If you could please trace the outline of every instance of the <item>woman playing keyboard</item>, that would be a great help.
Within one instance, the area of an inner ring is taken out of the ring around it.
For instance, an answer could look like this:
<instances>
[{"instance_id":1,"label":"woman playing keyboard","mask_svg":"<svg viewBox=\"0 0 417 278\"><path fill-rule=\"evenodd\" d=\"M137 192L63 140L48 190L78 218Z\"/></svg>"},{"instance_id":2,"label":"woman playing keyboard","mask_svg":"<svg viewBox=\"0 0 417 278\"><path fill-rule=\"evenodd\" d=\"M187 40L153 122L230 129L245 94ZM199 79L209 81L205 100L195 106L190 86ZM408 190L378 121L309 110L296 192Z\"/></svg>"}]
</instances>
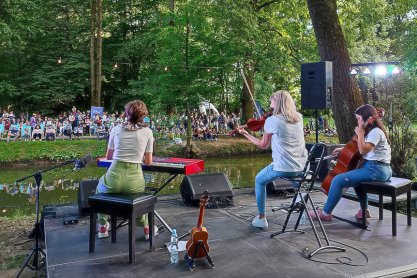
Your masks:
<instances>
[{"instance_id":1,"label":"woman playing keyboard","mask_svg":"<svg viewBox=\"0 0 417 278\"><path fill-rule=\"evenodd\" d=\"M118 193L131 194L143 192L145 188L145 182L142 170L142 163L149 165L152 164L153 140L153 134L151 129L144 123L144 119L148 112L145 103L139 100L135 100L125 104L125 112L126 122L120 125L115 126L110 133L108 147L106 157L109 160L113 160L105 175L100 178L99 183L96 189L97 193ZM109 225L107 215L98 214L98 237L103 238L108 237L108 231ZM138 222L139 225L144 227L144 232L147 239L149 236L149 229L146 214Z\"/></svg>"}]
</instances>

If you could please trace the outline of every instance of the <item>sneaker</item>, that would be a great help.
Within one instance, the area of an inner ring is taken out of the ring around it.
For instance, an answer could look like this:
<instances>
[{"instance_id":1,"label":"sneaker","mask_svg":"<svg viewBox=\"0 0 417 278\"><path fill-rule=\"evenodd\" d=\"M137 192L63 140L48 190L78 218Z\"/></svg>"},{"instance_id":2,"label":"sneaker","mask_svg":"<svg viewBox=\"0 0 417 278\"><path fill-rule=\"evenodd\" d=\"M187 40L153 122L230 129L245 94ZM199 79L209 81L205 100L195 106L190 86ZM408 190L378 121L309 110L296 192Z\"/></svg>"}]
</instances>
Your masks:
<instances>
[{"instance_id":1,"label":"sneaker","mask_svg":"<svg viewBox=\"0 0 417 278\"><path fill-rule=\"evenodd\" d=\"M332 215L330 214L325 215L322 210L317 210L317 213L321 221L332 221L333 219ZM309 210L308 212L312 220L317 220L316 213L315 215L314 210Z\"/></svg>"},{"instance_id":2,"label":"sneaker","mask_svg":"<svg viewBox=\"0 0 417 278\"><path fill-rule=\"evenodd\" d=\"M362 211L360 208L356 214L355 213L355 218L360 220L361 218L362 220ZM371 218L371 216L369 210L367 209L365 214L366 218Z\"/></svg>"},{"instance_id":3,"label":"sneaker","mask_svg":"<svg viewBox=\"0 0 417 278\"><path fill-rule=\"evenodd\" d=\"M146 241L147 240L149 240L149 228L147 225L145 228L144 226L144 232ZM154 236L155 236L159 234L158 228L155 224L154 229Z\"/></svg>"},{"instance_id":4,"label":"sneaker","mask_svg":"<svg viewBox=\"0 0 417 278\"><path fill-rule=\"evenodd\" d=\"M260 220L259 215L255 217L252 222L252 226L260 228L264 228L268 227L268 223L266 217L265 217L261 219Z\"/></svg>"},{"instance_id":5,"label":"sneaker","mask_svg":"<svg viewBox=\"0 0 417 278\"><path fill-rule=\"evenodd\" d=\"M105 225L98 224L98 238L100 239L107 238L109 236L108 232L109 228L109 224L107 221Z\"/></svg>"}]
</instances>

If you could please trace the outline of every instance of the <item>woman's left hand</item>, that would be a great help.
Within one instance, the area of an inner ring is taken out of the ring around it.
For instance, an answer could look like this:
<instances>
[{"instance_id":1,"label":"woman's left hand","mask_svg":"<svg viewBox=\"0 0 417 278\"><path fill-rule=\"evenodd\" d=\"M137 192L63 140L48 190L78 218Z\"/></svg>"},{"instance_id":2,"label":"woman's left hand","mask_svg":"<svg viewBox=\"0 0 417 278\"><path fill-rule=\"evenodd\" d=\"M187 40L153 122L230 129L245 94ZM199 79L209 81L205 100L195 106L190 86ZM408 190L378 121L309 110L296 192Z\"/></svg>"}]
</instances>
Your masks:
<instances>
[{"instance_id":1,"label":"woman's left hand","mask_svg":"<svg viewBox=\"0 0 417 278\"><path fill-rule=\"evenodd\" d=\"M358 136L362 136L363 138L365 131L362 127L357 126L356 128L355 126L355 132Z\"/></svg>"}]
</instances>

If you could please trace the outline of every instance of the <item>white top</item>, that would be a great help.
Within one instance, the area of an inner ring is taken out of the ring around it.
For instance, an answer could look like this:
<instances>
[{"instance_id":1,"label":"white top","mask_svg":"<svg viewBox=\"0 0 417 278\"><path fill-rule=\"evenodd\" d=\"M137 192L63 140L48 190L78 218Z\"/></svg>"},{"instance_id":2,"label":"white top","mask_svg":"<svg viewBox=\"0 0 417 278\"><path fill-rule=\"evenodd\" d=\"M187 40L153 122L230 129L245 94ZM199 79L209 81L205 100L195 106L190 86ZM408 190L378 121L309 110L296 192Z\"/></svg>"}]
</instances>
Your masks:
<instances>
[{"instance_id":1,"label":"white top","mask_svg":"<svg viewBox=\"0 0 417 278\"><path fill-rule=\"evenodd\" d=\"M304 137L302 116L300 113L300 121L294 124L288 123L283 115L274 115L266 119L264 127L265 132L272 134L271 147L272 148L273 168L275 171L290 172L295 172L302 171L307 159L307 151L305 148L305 142Z\"/></svg>"},{"instance_id":2,"label":"white top","mask_svg":"<svg viewBox=\"0 0 417 278\"><path fill-rule=\"evenodd\" d=\"M365 138L365 142L371 143L375 146L374 149L363 156L364 159L369 160L384 162L389 164L391 160L391 149L387 139L384 133L380 128L376 127L371 130Z\"/></svg>"},{"instance_id":3,"label":"white top","mask_svg":"<svg viewBox=\"0 0 417 278\"><path fill-rule=\"evenodd\" d=\"M135 130L131 130L125 129L119 125L114 127L110 133L109 139L108 148L114 150L113 156L113 160L117 160L125 162L138 163L142 163L144 156L145 152L153 152L153 134L151 130L147 127L143 127L139 129Z\"/></svg>"}]
</instances>

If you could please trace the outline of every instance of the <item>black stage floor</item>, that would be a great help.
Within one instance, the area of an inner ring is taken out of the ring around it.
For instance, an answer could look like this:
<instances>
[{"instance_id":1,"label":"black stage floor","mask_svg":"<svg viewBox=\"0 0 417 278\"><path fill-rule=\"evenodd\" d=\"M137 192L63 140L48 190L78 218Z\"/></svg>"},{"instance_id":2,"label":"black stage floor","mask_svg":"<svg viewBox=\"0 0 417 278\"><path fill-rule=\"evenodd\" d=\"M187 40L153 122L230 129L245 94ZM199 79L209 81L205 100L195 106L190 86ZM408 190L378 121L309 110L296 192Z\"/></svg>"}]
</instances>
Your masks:
<instances>
[{"instance_id":1,"label":"black stage floor","mask_svg":"<svg viewBox=\"0 0 417 278\"><path fill-rule=\"evenodd\" d=\"M196 268L190 272L183 262L184 252L180 252L180 263L175 265L171 264L169 252L162 246L171 238L166 230L156 237L156 251L149 252L149 244L144 238L142 229L137 228L136 249L136 263L128 265L128 250L127 227L123 227L118 230L118 243L112 244L110 238L96 241L96 249L94 254L88 254L88 239L89 219L84 217L75 225L63 225L63 219L60 215L76 213L76 207L60 207L65 212L58 213L58 217L45 220L47 264L47 276L52 277L197 277L275 277L405 277L417 274L417 228L406 226L406 217L398 214L398 228L396 237L391 236L391 211L384 211L384 220L378 221L377 207L371 207L371 231L362 230L350 224L336 219L329 223L325 223L325 228L332 245L340 246L346 248L346 252L329 252L316 254L311 261L306 255L316 249L318 245L308 221L302 226L306 233L288 233L271 239L269 234L282 228L286 214L282 211L270 212L270 207L289 204L292 199L275 196L267 198L269 228L265 230L251 227L250 221L257 211L253 189L235 190L234 207L206 209L204 225L209 231L210 254L215 266L214 270L203 260L197 261ZM198 214L198 208L184 206L179 195L158 197L157 210L167 223L181 234L196 225ZM342 198L334 213L339 216L353 221L359 203ZM324 201L326 196L316 191L312 196L317 205Z\"/></svg>"}]
</instances>

